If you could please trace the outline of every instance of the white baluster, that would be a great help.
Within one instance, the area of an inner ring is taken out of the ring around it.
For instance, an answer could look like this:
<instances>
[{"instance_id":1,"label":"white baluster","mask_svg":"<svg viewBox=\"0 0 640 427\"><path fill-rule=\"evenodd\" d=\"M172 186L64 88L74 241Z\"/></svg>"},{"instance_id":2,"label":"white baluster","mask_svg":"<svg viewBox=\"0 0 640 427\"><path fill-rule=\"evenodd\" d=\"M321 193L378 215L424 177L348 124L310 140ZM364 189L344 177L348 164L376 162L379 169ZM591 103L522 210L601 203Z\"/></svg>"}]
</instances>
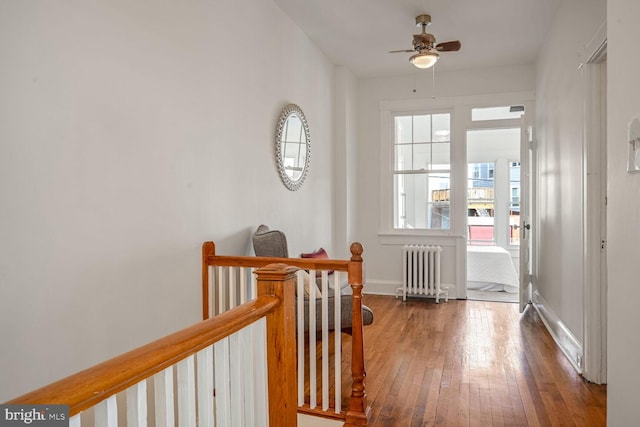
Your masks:
<instances>
[{"instance_id":1,"label":"white baluster","mask_svg":"<svg viewBox=\"0 0 640 427\"><path fill-rule=\"evenodd\" d=\"M225 338L214 344L215 378L216 402L216 425L221 426L231 426L230 412L231 414L230 391L229 364L229 339Z\"/></svg>"},{"instance_id":2,"label":"white baluster","mask_svg":"<svg viewBox=\"0 0 640 427\"><path fill-rule=\"evenodd\" d=\"M209 346L198 352L196 356L197 366L197 391L198 395L197 399L198 405L198 427L214 427L214 400L213 395L214 391L213 380L213 346Z\"/></svg>"},{"instance_id":3,"label":"white baluster","mask_svg":"<svg viewBox=\"0 0 640 427\"><path fill-rule=\"evenodd\" d=\"M147 386L146 379L126 390L127 406L127 427L147 427Z\"/></svg>"},{"instance_id":4,"label":"white baluster","mask_svg":"<svg viewBox=\"0 0 640 427\"><path fill-rule=\"evenodd\" d=\"M237 306L237 300L236 293L237 295L236 282L236 269L233 267L228 267L229 273L229 300L228 309L231 309Z\"/></svg>"},{"instance_id":5,"label":"white baluster","mask_svg":"<svg viewBox=\"0 0 640 427\"><path fill-rule=\"evenodd\" d=\"M255 405L254 408L254 418L256 427L267 427L268 423L268 398L267 375L267 355L266 332L266 318L261 318L251 326L252 340L254 347L253 356L254 360L253 364L255 369L254 374L253 388Z\"/></svg>"},{"instance_id":6,"label":"white baluster","mask_svg":"<svg viewBox=\"0 0 640 427\"><path fill-rule=\"evenodd\" d=\"M225 278L226 274L226 268L221 266L218 267L217 282L217 290L218 310L216 314L222 313L226 311L225 302L225 292L226 282Z\"/></svg>"},{"instance_id":7,"label":"white baluster","mask_svg":"<svg viewBox=\"0 0 640 427\"><path fill-rule=\"evenodd\" d=\"M317 381L315 347L316 349L316 306L315 302L316 296L316 286L310 284L309 289L309 299L308 303L309 309L309 350L310 358L309 356L310 399L310 408L313 409L317 406ZM315 282L316 278L316 274L315 270L309 270L310 280Z\"/></svg>"},{"instance_id":8,"label":"white baluster","mask_svg":"<svg viewBox=\"0 0 640 427\"><path fill-rule=\"evenodd\" d=\"M81 427L81 415L80 413L70 417L69 423L69 427Z\"/></svg>"},{"instance_id":9,"label":"white baluster","mask_svg":"<svg viewBox=\"0 0 640 427\"><path fill-rule=\"evenodd\" d=\"M242 353L240 346L239 331L229 336L229 365L230 385L231 417L231 425L236 425L241 426L245 425L243 417L242 402L242 398L243 394L242 387L244 385L242 359Z\"/></svg>"},{"instance_id":10,"label":"white baluster","mask_svg":"<svg viewBox=\"0 0 640 427\"><path fill-rule=\"evenodd\" d=\"M250 270L251 286L251 298L252 300L257 298L257 276L254 274L255 268L251 268Z\"/></svg>"},{"instance_id":11,"label":"white baluster","mask_svg":"<svg viewBox=\"0 0 640 427\"><path fill-rule=\"evenodd\" d=\"M117 427L118 423L116 396L114 395L104 400L96 405L94 413L95 415L95 427Z\"/></svg>"},{"instance_id":12,"label":"white baluster","mask_svg":"<svg viewBox=\"0 0 640 427\"><path fill-rule=\"evenodd\" d=\"M247 294L247 269L243 267L241 268L240 269L240 303L243 304L248 301Z\"/></svg>"},{"instance_id":13,"label":"white baluster","mask_svg":"<svg viewBox=\"0 0 640 427\"><path fill-rule=\"evenodd\" d=\"M155 414L155 419L156 427L174 427L175 423L174 416L174 403L173 366L171 366L158 373L154 377Z\"/></svg>"},{"instance_id":14,"label":"white baluster","mask_svg":"<svg viewBox=\"0 0 640 427\"><path fill-rule=\"evenodd\" d=\"M329 407L329 347L328 349L329 339L328 298L328 274L327 270L322 270L321 276L322 296L321 311L322 309L322 391L322 410L327 411ZM334 289L334 298L339 298L339 287Z\"/></svg>"},{"instance_id":15,"label":"white baluster","mask_svg":"<svg viewBox=\"0 0 640 427\"><path fill-rule=\"evenodd\" d=\"M194 356L190 356L177 363L178 416L178 423L179 427L191 427L196 425L196 412L195 389Z\"/></svg>"},{"instance_id":16,"label":"white baluster","mask_svg":"<svg viewBox=\"0 0 640 427\"><path fill-rule=\"evenodd\" d=\"M254 392L253 392L255 377L255 366L253 358L255 347L253 340L253 331L255 323L237 332L240 341L241 355L240 353L241 360L240 364L243 368L242 383L242 409L242 418L245 426L255 426L254 408L255 406Z\"/></svg>"}]
</instances>

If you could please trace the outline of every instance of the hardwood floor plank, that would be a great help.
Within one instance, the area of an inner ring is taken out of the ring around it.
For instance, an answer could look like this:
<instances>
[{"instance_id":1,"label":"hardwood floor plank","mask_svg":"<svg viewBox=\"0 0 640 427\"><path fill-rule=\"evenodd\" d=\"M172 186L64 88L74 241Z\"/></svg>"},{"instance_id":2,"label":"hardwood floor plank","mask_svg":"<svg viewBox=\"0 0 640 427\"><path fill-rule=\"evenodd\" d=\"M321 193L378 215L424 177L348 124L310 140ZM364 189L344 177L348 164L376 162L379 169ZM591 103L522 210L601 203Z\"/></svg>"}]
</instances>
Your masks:
<instances>
[{"instance_id":1,"label":"hardwood floor plank","mask_svg":"<svg viewBox=\"0 0 640 427\"><path fill-rule=\"evenodd\" d=\"M534 310L530 308L520 315L515 304L474 301L452 301L435 304L433 300L411 299L406 302L387 296L364 295L364 301L375 313L375 324L365 327L366 381L368 400L372 408L370 426L400 427L409 426L606 426L606 387L587 383L572 367L557 347ZM343 358L350 355L350 348L344 347Z\"/></svg>"}]
</instances>

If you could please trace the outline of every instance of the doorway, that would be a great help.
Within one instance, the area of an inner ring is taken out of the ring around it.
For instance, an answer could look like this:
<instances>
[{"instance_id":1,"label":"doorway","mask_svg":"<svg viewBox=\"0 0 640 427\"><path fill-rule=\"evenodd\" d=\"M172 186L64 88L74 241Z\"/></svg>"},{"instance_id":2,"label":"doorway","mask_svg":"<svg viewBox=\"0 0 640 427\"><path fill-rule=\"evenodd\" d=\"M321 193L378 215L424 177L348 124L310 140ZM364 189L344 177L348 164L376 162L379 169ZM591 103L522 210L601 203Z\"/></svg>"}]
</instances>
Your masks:
<instances>
[{"instance_id":1,"label":"doorway","mask_svg":"<svg viewBox=\"0 0 640 427\"><path fill-rule=\"evenodd\" d=\"M606 233L607 217L607 150L606 146L607 124L606 115L607 95L606 38L593 51L591 58L586 62L584 67L586 87L585 116L585 132L584 149L586 158L584 176L585 181L584 204L585 219L584 224L585 250L584 254L585 276L584 327L584 364L582 368L583 375L587 380L600 384L606 383L607 371L607 258L607 237Z\"/></svg>"},{"instance_id":2,"label":"doorway","mask_svg":"<svg viewBox=\"0 0 640 427\"><path fill-rule=\"evenodd\" d=\"M517 303L519 299L520 213L521 182L520 167L521 126L469 129L466 134L467 160L467 299Z\"/></svg>"}]
</instances>

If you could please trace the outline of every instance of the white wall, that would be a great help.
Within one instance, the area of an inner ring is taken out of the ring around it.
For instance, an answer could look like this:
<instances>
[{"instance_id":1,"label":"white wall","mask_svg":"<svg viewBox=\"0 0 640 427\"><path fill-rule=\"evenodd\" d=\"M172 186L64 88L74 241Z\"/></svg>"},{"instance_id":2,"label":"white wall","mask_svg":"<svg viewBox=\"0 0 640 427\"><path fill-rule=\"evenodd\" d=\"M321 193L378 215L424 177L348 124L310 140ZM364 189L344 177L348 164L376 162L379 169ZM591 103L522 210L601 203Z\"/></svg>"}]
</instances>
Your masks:
<instances>
[{"instance_id":1,"label":"white wall","mask_svg":"<svg viewBox=\"0 0 640 427\"><path fill-rule=\"evenodd\" d=\"M432 86L431 70L407 76L384 78L374 78L361 80L358 88L359 106L358 152L357 237L364 245L366 257L367 277L366 291L394 293L397 286L401 284L401 253L398 245L380 243L378 233L382 231L380 225L381 210L380 149L380 109L382 101L416 100L425 109L434 103L433 96L440 98L533 91L535 83L535 67L532 65L464 71L436 72L436 88L434 93ZM443 254L443 283L453 284L456 280L456 250L454 246L456 238L452 237ZM451 142L455 144L465 142L461 140ZM466 174L466 168L461 175Z\"/></svg>"},{"instance_id":2,"label":"white wall","mask_svg":"<svg viewBox=\"0 0 640 427\"><path fill-rule=\"evenodd\" d=\"M608 77L608 212L608 366L607 411L608 425L615 426L637 425L640 418L640 407L638 403L638 385L640 381L640 342L637 338L640 313L638 306L640 299L640 263L638 259L640 236L640 174L630 175L626 173L627 149L627 123L640 113L640 83L639 79L640 59L637 48L638 34L638 21L640 17L640 2L633 0L607 0L607 21L608 43L607 55Z\"/></svg>"},{"instance_id":3,"label":"white wall","mask_svg":"<svg viewBox=\"0 0 640 427\"><path fill-rule=\"evenodd\" d=\"M606 18L606 4L604 0L563 0L559 7L538 61L537 70L536 101L537 110L536 121L538 152L538 203L536 228L538 245L538 268L534 274L537 278L536 288L550 313L554 313L580 343L584 343L583 318L584 311L583 236L583 109L584 83L578 66L583 59L581 53L587 43L591 40Z\"/></svg>"},{"instance_id":4,"label":"white wall","mask_svg":"<svg viewBox=\"0 0 640 427\"><path fill-rule=\"evenodd\" d=\"M215 239L220 253L243 254L249 251L250 232L261 223L286 230L292 254L332 244L333 66L272 1L92 1L4 1L0 6L0 194L2 205L0 236L0 402L198 321L200 306L200 244ZM301 105L309 121L312 141L311 171L302 189L291 193L280 182L273 156L275 125L281 108L290 101Z\"/></svg>"}]
</instances>

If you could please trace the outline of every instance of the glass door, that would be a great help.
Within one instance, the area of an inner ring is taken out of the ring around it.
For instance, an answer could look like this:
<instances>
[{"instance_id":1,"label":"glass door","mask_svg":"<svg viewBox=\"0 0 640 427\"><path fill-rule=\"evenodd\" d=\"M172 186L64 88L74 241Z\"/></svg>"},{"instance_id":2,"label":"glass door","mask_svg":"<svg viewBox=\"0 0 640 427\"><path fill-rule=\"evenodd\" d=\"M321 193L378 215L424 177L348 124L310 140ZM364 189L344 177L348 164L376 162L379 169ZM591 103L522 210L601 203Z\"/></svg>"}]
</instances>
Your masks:
<instances>
[{"instance_id":1,"label":"glass door","mask_svg":"<svg viewBox=\"0 0 640 427\"><path fill-rule=\"evenodd\" d=\"M499 246L506 249L519 245L520 235L519 229L520 215L520 127L514 128L467 130L467 228L468 244L472 246L483 245Z\"/></svg>"}]
</instances>

